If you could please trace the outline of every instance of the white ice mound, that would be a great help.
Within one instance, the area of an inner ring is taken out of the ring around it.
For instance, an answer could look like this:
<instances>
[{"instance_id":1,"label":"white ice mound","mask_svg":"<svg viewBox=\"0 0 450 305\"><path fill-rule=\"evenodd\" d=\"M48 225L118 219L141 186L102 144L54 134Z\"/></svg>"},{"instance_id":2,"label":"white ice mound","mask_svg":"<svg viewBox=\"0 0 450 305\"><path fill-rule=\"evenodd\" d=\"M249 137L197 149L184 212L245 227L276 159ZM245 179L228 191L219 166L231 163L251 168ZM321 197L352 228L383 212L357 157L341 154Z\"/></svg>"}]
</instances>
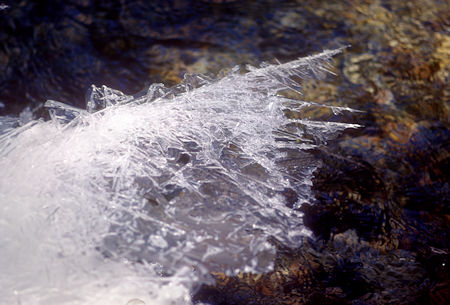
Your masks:
<instances>
[{"instance_id":1,"label":"white ice mound","mask_svg":"<svg viewBox=\"0 0 450 305\"><path fill-rule=\"evenodd\" d=\"M236 68L223 78L216 80L201 76L187 76L182 84L170 89L158 84L150 86L146 93L134 97L106 87L92 87L88 95L86 111L52 101L46 102L52 117L50 121L32 121L23 126L14 128L10 118L0 120L0 211L0 304L102 304L104 296L101 291L116 291L120 296L140 293L164 305L164 300L186 302L192 268L199 278L205 280L209 271L246 272L266 272L273 264L274 247L267 240L273 238L288 246L298 246L300 238L309 232L302 225L302 216L296 208L310 197L311 176L318 164L304 151L334 136L340 130L359 126L351 124L290 119L284 113L313 105L309 102L288 99L277 94L280 90L289 89L300 91L301 79L321 76L325 73L330 57L341 50L333 50L283 64L248 67L246 74ZM289 208L283 193L287 190L297 193L297 202ZM163 275L153 270L152 264L158 264ZM169 282L181 292L175 297ZM125 304L124 298L116 297L117 304ZM140 283L135 285L123 283L128 279Z\"/></svg>"}]
</instances>

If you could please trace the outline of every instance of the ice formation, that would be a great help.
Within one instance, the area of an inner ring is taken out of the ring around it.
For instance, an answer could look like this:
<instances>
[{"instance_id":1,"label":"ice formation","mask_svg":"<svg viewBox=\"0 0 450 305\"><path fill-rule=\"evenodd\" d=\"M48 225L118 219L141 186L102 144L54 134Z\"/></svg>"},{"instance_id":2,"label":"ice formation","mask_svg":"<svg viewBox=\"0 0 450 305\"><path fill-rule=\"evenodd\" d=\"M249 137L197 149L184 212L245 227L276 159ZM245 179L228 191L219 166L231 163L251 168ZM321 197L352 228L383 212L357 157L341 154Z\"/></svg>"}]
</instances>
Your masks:
<instances>
[{"instance_id":1,"label":"ice formation","mask_svg":"<svg viewBox=\"0 0 450 305\"><path fill-rule=\"evenodd\" d=\"M50 121L17 119L6 117L0 118L0 269L0 304L124 304L136 297L148 304L189 304L189 292L194 282L209 281L209 271L242 272L266 272L272 268L274 249L268 238L274 238L289 246L296 246L307 231L302 224L302 216L296 208L309 199L312 173L318 164L304 151L325 141L343 129L358 127L352 124L291 119L285 113L314 105L314 103L289 99L279 94L280 90L300 90L301 78L320 77L326 72L330 58L341 50L333 50L283 64L264 64L259 67L236 68L220 80L188 74L180 85L169 89L157 83L138 96L130 96L106 87L92 87L88 95L86 111L54 101L47 102L51 117ZM299 198L293 207L288 207L282 194L285 189L295 190ZM333 112L352 111L348 108L333 107Z\"/></svg>"}]
</instances>

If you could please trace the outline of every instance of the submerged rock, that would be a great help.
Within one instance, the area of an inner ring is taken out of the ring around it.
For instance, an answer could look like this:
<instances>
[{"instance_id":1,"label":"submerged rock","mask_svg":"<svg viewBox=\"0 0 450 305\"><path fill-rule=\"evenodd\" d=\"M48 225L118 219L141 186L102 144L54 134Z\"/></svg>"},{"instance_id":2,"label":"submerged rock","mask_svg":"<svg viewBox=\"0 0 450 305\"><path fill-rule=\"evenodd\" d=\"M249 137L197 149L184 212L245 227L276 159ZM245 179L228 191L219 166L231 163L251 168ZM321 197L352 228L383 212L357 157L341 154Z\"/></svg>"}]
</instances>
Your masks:
<instances>
[{"instance_id":1,"label":"submerged rock","mask_svg":"<svg viewBox=\"0 0 450 305\"><path fill-rule=\"evenodd\" d=\"M213 276L218 283L200 288L194 299L214 304L445 304L450 297L448 224L449 218L449 74L448 2L429 0L401 2L345 0L339 3L326 3L320 1L211 1L202 9L177 1L160 3L128 2L106 4L74 0L68 5L46 5L23 2L1 11L2 45L0 63L3 67L0 109L3 113L19 113L29 101L36 105L49 97L82 107L84 90L92 83L105 83L126 92L134 92L142 88L146 79L173 84L180 83L184 72L213 72L243 62L254 62L275 57L283 61L328 46L351 45L337 61L337 76L324 82L302 81L303 105L296 109L284 109L283 114L296 122L277 136L280 143L292 146L317 147L308 154L290 154L278 163L290 177L302 181L305 173L297 169L316 168L312 188L315 193L301 193L302 184L284 185L269 195L280 199L287 210L302 218L313 234L287 247L274 237L269 246L276 258L274 271L255 273L240 271L235 275L226 272L226 266L214 265ZM163 208L182 204L180 198L193 196L191 191L163 174L158 182L165 182L154 194L155 182L144 175L132 181L141 189L142 209L170 222ZM250 199L236 195L236 185L232 183L210 183L223 178L217 169L210 169L198 191L205 197L226 194L234 205ZM242 147L234 144L223 146L222 161L228 165L238 166L248 178L267 177L264 165L236 157L243 153ZM168 168L182 171L197 163L198 145L189 140L180 148L166 147ZM308 129L305 119L342 123L357 123L366 126L363 130L347 132L341 137L322 137ZM119 251L145 263L149 252L117 246L117 238L106 236L102 254L111 257ZM149 233L151 225L141 220L129 225L149 234L148 245L163 250L171 243ZM63 124L83 112L73 109L55 107L53 119ZM27 111L22 122L8 117L0 120L0 131L24 125L34 116ZM153 86L146 97L161 98L160 86ZM100 99L94 98L92 113L108 105ZM158 286L145 281L145 276L139 278L146 292ZM111 232L120 232L122 241L127 241L129 231L113 227ZM300 99L297 93L281 92L285 98ZM46 216L57 217L61 212L44 210ZM237 217L225 219L235 224L243 220ZM216 136L228 134L216 129L210 131ZM39 218L25 218L27 224L38 222ZM121 185L112 179L106 187ZM293 127L302 137L288 133ZM362 112L344 111L345 106ZM288 216L286 221L303 222ZM123 120L123 124L133 124L133 120ZM47 149L41 159L49 157ZM64 251L57 257L68 257ZM297 210L302 205L304 216ZM198 258L202 251L193 253Z\"/></svg>"}]
</instances>

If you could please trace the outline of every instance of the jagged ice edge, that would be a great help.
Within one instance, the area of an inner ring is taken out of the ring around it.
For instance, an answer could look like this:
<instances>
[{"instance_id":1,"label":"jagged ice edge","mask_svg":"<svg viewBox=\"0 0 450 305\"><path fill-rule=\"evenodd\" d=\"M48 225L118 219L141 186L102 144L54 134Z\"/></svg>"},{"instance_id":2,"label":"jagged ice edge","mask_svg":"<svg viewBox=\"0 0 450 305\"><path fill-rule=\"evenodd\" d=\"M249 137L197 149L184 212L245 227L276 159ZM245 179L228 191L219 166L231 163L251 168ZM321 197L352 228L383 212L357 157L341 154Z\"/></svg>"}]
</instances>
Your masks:
<instances>
[{"instance_id":1,"label":"jagged ice edge","mask_svg":"<svg viewBox=\"0 0 450 305\"><path fill-rule=\"evenodd\" d=\"M144 96L128 97L119 91L107 88L103 89L110 95L104 97L106 102L99 105L93 100L85 111L56 102L48 101L47 106L53 110L52 121L47 123L33 121L0 136L0 160L19 150L16 161L20 161L27 157L27 153L19 151L28 146L41 153L34 162L48 162L47 157L58 157L58 152L47 151L58 144L60 148L70 147L70 136L77 136L77 132L84 131L86 136L91 136L98 140L110 150L115 144L122 144L120 139L107 138L112 135L99 124L104 124L108 127L122 130L133 127L134 120L150 118L155 120L160 119L149 113L141 114L139 106L146 103L160 104L161 109L169 110L173 107L203 106L206 112L208 105L207 100L215 98L215 92L209 89L220 88L226 96L237 101L241 98L240 93L251 92L250 97L259 101L267 101L267 105L252 104L252 109L243 109L242 116L256 110L270 117L275 122L266 122L261 118L255 122L254 130L238 130L245 122L231 106L219 110L230 111L238 123L225 121L223 131L231 131L233 136L230 140L241 138L237 143L242 146L244 154L267 168L276 168L267 154L280 147L280 143L274 142L272 130L290 122L280 110L280 102L284 101L277 95L278 91L287 88L300 91L300 86L288 76L299 76L303 78L314 76L321 76L328 71L326 67L332 56L340 52L340 50L333 50L284 64L276 65L263 64L261 68L247 67L248 73L241 75L235 70L221 80L213 80L200 76L188 76L183 83L173 88L166 88L162 85L152 85ZM100 188L111 187L115 192L112 199L121 201L132 199L134 190L126 180L111 176L113 180L112 187L102 182L94 186L100 189L98 194L83 194L84 187L92 187L92 183L83 183L80 187L57 184L61 181L54 180L54 187L72 187L71 192L80 194L82 200L99 200L104 192ZM309 121L305 124L316 124L318 129L331 133L347 128L355 128L357 124L344 124L325 122L314 122ZM38 218L41 214L50 220L59 213L58 206L43 207L34 218ZM119 170L131 165L126 159L115 160L107 175L114 174L113 168ZM42 168L41 174L50 169L58 172L58 177L67 177L66 173L60 171L57 166L63 166L64 160L58 160L62 162L55 167ZM136 159L148 156L135 147L133 152ZM201 129L195 129L195 134L201 137L212 136ZM81 167L89 176L92 163L88 162ZM99 127L106 139L98 139L94 127ZM252 142L251 132L256 132L261 143ZM125 156L130 155L130 147L124 146L121 150ZM15 199L18 204L22 204L21 200L33 200L23 196ZM131 192L125 195L116 193L128 188ZM171 135L172 145L178 142L176 135ZM165 120L161 123L175 124L169 126L180 127L176 123ZM45 139L33 139L34 133L41 135ZM4 174L14 176L10 166ZM201 97L204 104L199 106L196 97ZM99 175L93 174L94 179L93 183L98 183ZM239 178L239 173L229 172L235 179ZM65 199L75 206L79 203L71 199ZM67 139L57 139L62 134L69 135ZM291 148L308 148L307 146L295 145ZM126 140L131 134L124 134L121 140ZM17 137L27 141L22 143L15 141ZM83 140L80 144L89 144L89 140ZM282 181L275 185L289 185ZM0 189L6 189L6 186L0 183ZM105 194L105 198L111 198L109 194ZM71 177L76 180L84 177ZM81 210L90 207L80 206ZM274 228L278 233L281 228ZM281 208L283 215L287 212ZM176 111L175 115L183 115ZM259 200L267 200L265 196ZM69 217L68 226L72 222ZM121 122L115 122L119 117ZM92 230L98 229L93 225ZM216 162L215 166L222 166ZM23 165L34 164L30 162ZM90 227L83 229L89 231ZM79 239L84 240L85 235ZM19 181L21 176L16 177ZM124 206L119 208L128 209Z\"/></svg>"}]
</instances>

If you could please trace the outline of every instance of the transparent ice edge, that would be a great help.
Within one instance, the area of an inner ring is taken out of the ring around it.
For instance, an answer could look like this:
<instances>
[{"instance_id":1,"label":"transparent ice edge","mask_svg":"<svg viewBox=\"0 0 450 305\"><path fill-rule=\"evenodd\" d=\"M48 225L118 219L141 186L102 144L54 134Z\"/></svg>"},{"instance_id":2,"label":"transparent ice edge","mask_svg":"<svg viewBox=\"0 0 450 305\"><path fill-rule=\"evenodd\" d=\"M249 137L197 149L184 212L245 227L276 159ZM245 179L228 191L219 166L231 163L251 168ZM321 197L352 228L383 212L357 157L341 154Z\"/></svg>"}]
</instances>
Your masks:
<instances>
[{"instance_id":1,"label":"transparent ice edge","mask_svg":"<svg viewBox=\"0 0 450 305\"><path fill-rule=\"evenodd\" d=\"M168 89L163 84L153 84L142 94L130 96L112 88L92 86L87 95L85 111L53 100L45 102L51 119L47 121L30 119L29 113L18 118L0 117L0 259L0 304L126 304L130 299L139 298L147 304L186 304L190 302L190 290L199 283L211 281L210 271L234 274L240 272L267 273L273 266L275 248L269 241L272 237L287 246L298 246L302 238L310 233L303 225L300 205L311 200L312 175L319 163L306 152L346 129L360 126L356 124L287 118L285 109L294 111L305 102L286 99L278 94L282 89L300 91L302 80L312 77L322 77L329 72L331 57L342 50L337 49L282 64L263 64L259 67L235 68L220 80L201 75L187 75L181 84ZM289 188L297 194L297 202L290 208L283 194ZM355 111L349 108L323 105L338 111Z\"/></svg>"}]
</instances>

